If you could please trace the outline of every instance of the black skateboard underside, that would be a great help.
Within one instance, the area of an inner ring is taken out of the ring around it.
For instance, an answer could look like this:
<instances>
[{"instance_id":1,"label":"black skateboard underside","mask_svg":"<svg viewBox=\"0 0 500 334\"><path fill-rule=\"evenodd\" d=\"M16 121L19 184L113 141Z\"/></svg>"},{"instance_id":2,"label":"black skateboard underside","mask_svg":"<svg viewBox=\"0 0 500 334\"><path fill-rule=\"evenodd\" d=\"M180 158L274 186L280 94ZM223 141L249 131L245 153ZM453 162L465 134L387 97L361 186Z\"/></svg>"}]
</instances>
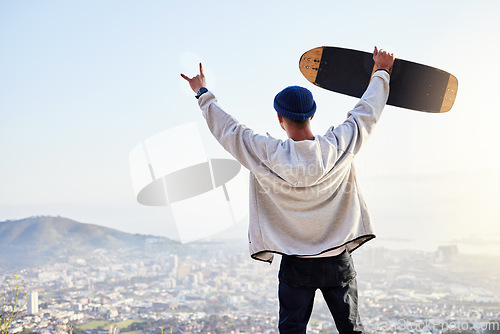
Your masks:
<instances>
[{"instance_id":1,"label":"black skateboard underside","mask_svg":"<svg viewBox=\"0 0 500 334\"><path fill-rule=\"evenodd\" d=\"M433 112L440 112L446 92L450 74L436 68L396 58L392 71L390 83L390 93L386 104L415 110ZM324 47L315 83L319 86L326 89L358 98L364 93L369 83L374 66L373 55L369 53L355 50L332 47Z\"/></svg>"}]
</instances>

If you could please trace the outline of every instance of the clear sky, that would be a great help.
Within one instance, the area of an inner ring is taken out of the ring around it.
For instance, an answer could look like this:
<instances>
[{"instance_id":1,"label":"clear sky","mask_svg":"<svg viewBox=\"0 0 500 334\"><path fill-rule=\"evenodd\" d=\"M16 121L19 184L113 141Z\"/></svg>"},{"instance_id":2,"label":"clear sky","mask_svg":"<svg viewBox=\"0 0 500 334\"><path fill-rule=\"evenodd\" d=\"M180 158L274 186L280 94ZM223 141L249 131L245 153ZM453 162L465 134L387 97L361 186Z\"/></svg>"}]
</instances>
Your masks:
<instances>
[{"instance_id":1,"label":"clear sky","mask_svg":"<svg viewBox=\"0 0 500 334\"><path fill-rule=\"evenodd\" d=\"M204 63L209 86L227 111L254 130L283 138L272 105L274 95L285 86L296 84L309 88L315 96L318 111L312 124L314 132L323 133L329 126L340 124L357 99L329 92L313 86L302 77L297 64L301 54L314 47L325 45L372 51L374 45L394 51L401 58L437 67L454 74L459 80L458 97L451 112L438 115L387 107L374 136L356 160L365 196L380 239L411 239L417 248L430 242L443 243L459 239L484 245L498 243L500 236L500 157L498 88L499 68L500 1L383 1L376 4L372 1L109 1L0 1L0 220L21 218L35 215L62 215L82 222L99 224L129 232L170 236L163 208L143 207L135 201L127 159L132 148L143 140L173 126L195 121L203 126L202 117L192 93L179 74L196 75L199 61Z\"/></svg>"}]
</instances>

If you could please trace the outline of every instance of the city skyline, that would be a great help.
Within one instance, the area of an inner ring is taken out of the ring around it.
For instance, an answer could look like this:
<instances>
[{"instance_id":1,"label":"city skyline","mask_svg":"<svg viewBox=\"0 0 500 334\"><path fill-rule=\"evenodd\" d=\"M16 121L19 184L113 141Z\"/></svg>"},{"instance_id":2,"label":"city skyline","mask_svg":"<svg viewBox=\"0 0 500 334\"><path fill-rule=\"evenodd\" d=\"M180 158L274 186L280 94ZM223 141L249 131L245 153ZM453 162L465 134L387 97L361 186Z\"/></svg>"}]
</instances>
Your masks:
<instances>
[{"instance_id":1,"label":"city skyline","mask_svg":"<svg viewBox=\"0 0 500 334\"><path fill-rule=\"evenodd\" d=\"M75 330L105 330L112 325L119 325L123 331L134 323L146 325L134 328L149 333L158 333L160 325L179 334L181 330L207 333L217 328L222 334L237 330L247 333L276 333L277 320L276 279L280 261L267 265L249 259L242 243L219 243L199 243L196 248L185 245L174 253L160 244L151 243L150 248L141 252L123 249L109 251L96 249L84 258L71 256L38 266L34 266L18 271L25 284L21 293L28 291L39 295L39 312L32 314L24 310L12 325L12 329L24 327L36 331L67 329L69 325ZM466 333L476 333L475 329L499 329L500 323L498 281L489 279L499 274L500 256L478 257L463 255L457 247L443 246L432 252L410 251L395 251L368 245L353 253L357 266L361 317L366 330L384 333L427 333L431 328L449 330L457 326ZM315 302L308 333L334 333L334 323L319 293ZM0 289L5 289L5 282L1 281ZM471 271L470 266L483 269Z\"/></svg>"}]
</instances>

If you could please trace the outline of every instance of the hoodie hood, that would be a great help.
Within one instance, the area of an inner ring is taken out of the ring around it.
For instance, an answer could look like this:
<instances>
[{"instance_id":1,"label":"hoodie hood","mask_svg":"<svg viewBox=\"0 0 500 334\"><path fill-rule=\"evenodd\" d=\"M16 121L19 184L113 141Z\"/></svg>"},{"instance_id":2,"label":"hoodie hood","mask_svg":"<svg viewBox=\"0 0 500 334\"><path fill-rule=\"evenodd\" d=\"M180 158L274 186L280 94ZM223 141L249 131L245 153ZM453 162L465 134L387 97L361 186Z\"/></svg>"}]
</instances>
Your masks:
<instances>
[{"instance_id":1,"label":"hoodie hood","mask_svg":"<svg viewBox=\"0 0 500 334\"><path fill-rule=\"evenodd\" d=\"M290 185L294 187L305 187L315 185L321 183L325 177L332 169L337 159L337 145L333 142L335 138L328 138L321 136L315 136L314 140L293 141L291 138L284 141L279 141L273 149L266 150L273 153L268 156L268 167L283 180Z\"/></svg>"}]
</instances>

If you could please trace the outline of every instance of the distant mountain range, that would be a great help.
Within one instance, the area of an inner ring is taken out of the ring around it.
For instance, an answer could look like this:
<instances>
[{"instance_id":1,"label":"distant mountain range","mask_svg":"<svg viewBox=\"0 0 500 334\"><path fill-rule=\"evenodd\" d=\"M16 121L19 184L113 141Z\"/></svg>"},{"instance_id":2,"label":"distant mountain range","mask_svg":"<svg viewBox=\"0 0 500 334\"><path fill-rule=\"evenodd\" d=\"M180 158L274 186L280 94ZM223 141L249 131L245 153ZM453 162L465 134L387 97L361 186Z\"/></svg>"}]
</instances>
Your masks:
<instances>
[{"instance_id":1,"label":"distant mountain range","mask_svg":"<svg viewBox=\"0 0 500 334\"><path fill-rule=\"evenodd\" d=\"M126 249L144 249L153 242L176 250L180 244L167 238L127 233L97 225L81 223L67 218L47 216L39 216L16 220L11 220L0 222L0 267L24 267L44 263L61 257L78 256L83 256L99 249L104 249L108 251L116 251Z\"/></svg>"}]
</instances>

